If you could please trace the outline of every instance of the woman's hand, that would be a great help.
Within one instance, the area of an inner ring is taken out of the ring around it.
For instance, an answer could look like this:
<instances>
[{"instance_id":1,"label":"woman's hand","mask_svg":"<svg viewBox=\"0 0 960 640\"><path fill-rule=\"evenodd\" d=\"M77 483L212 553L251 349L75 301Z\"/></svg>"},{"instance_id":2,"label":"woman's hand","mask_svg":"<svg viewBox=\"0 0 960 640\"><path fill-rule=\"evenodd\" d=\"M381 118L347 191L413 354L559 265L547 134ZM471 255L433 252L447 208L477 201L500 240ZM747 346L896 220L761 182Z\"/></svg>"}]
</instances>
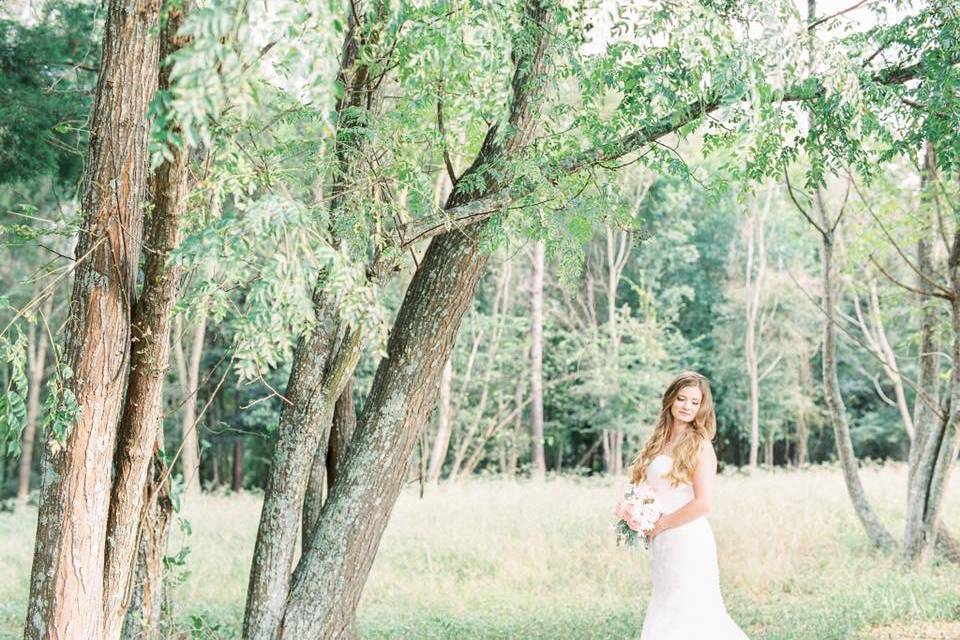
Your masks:
<instances>
[{"instance_id":1,"label":"woman's hand","mask_svg":"<svg viewBox=\"0 0 960 640\"><path fill-rule=\"evenodd\" d=\"M653 529L648 532L647 537L651 541L660 533L670 528L668 520L666 515L661 515L656 522Z\"/></svg>"}]
</instances>

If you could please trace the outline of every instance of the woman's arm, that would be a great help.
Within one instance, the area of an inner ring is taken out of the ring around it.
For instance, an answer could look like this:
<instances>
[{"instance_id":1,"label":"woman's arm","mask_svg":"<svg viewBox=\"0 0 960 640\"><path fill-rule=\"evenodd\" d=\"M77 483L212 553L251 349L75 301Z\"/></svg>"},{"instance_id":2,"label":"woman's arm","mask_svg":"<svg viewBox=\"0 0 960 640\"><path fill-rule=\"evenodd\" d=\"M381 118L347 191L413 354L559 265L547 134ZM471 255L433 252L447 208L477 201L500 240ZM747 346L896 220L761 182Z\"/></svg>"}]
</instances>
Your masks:
<instances>
[{"instance_id":1,"label":"woman's arm","mask_svg":"<svg viewBox=\"0 0 960 640\"><path fill-rule=\"evenodd\" d=\"M675 512L663 516L658 520L655 532L659 533L667 529L678 527L712 511L713 487L716 475L717 459L711 442L707 441L701 447L700 458L692 479L694 498Z\"/></svg>"}]
</instances>

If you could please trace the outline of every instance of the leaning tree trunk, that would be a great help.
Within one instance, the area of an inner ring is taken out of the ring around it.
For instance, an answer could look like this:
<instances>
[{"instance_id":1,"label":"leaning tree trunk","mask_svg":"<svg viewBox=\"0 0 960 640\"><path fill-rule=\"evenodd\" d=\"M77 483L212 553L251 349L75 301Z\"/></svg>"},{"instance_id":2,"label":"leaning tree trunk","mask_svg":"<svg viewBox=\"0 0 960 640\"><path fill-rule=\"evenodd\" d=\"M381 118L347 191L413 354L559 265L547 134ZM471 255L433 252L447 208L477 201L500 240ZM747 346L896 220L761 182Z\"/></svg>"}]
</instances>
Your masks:
<instances>
[{"instance_id":1,"label":"leaning tree trunk","mask_svg":"<svg viewBox=\"0 0 960 640\"><path fill-rule=\"evenodd\" d=\"M329 488L335 482L356 426L356 413L353 397L353 381L351 377L335 403L327 446L318 446L314 459L303 503L302 531L301 542L304 547L312 535L313 528L318 520L322 505Z\"/></svg>"},{"instance_id":2,"label":"leaning tree trunk","mask_svg":"<svg viewBox=\"0 0 960 640\"><path fill-rule=\"evenodd\" d=\"M824 318L822 352L822 370L824 395L829 415L834 428L835 444L848 492L857 515L871 543L882 549L891 549L895 547L895 541L876 516L867 498L859 477L858 463L853 446L837 375L836 344L836 292L834 288L833 257L834 227L827 218L822 195L818 189L816 196L821 222L820 244Z\"/></svg>"},{"instance_id":3,"label":"leaning tree trunk","mask_svg":"<svg viewBox=\"0 0 960 640\"><path fill-rule=\"evenodd\" d=\"M545 260L545 242L539 239L534 246L531 305L531 395L532 399L530 415L531 443L531 472L534 479L543 480L546 472L544 446L543 370L543 326L544 322L543 305L543 295Z\"/></svg>"},{"instance_id":4,"label":"leaning tree trunk","mask_svg":"<svg viewBox=\"0 0 960 640\"><path fill-rule=\"evenodd\" d=\"M302 524L302 503L314 460L327 448L330 424L335 403L352 375L360 354L360 333L342 323L335 298L324 293L324 274L320 273L313 297L316 320L309 329L299 338L281 412L276 445L264 497L248 588L244 622L244 638L272 640L281 634L280 625L290 585L290 576L297 532ZM335 147L336 167L332 172L331 221L342 215L341 207L349 206L348 197L357 179L364 174L365 137L356 132L380 104L379 82L360 55L365 44L375 44L379 36L379 23L367 28L355 22L355 13L351 11L338 76L345 93L336 106L339 116Z\"/></svg>"},{"instance_id":5,"label":"leaning tree trunk","mask_svg":"<svg viewBox=\"0 0 960 640\"><path fill-rule=\"evenodd\" d=\"M294 574L281 630L284 638L342 638L350 634L357 605L380 540L398 494L405 469L425 419L435 405L441 371L449 357L462 319L490 255L478 250L475 236L483 227L475 224L434 237L408 288L388 342L388 357L381 361L340 476L323 507L319 521ZM551 15L535 1L528 6L524 24L527 40L515 56L517 66L513 80L513 98L504 142L498 141L497 127L490 129L479 155L466 173L491 176L490 168L515 157L529 144L535 126L546 63L545 50ZM504 185L489 183L484 192L475 194L456 189L447 203L447 210L483 198Z\"/></svg>"},{"instance_id":6,"label":"leaning tree trunk","mask_svg":"<svg viewBox=\"0 0 960 640\"><path fill-rule=\"evenodd\" d=\"M822 303L824 317L822 348L822 380L825 403L833 426L836 450L840 461L848 493L856 514L872 544L879 548L888 550L895 547L895 541L876 516L867 498L859 477L858 464L853 445L837 374L836 339L836 304L835 275L833 271L833 257L835 234L842 212L833 221L826 208L823 190L817 186L814 192L814 207L818 216L819 224L805 211L805 217L818 231L820 238L820 248ZM808 21L813 22L816 17L816 0L808 0ZM811 131L816 127L816 119L811 111L809 120Z\"/></svg>"},{"instance_id":7,"label":"leaning tree trunk","mask_svg":"<svg viewBox=\"0 0 960 640\"><path fill-rule=\"evenodd\" d=\"M390 512L401 487L400 482L418 436L419 430L435 403L440 374L452 348L462 315L468 308L488 257L464 231L443 234L432 242L408 290L389 341L387 358L379 367L339 479L333 486L303 558L295 571L282 626L282 638L341 638L353 625L353 614Z\"/></svg>"},{"instance_id":8,"label":"leaning tree trunk","mask_svg":"<svg viewBox=\"0 0 960 640\"><path fill-rule=\"evenodd\" d=\"M146 111L157 86L158 50L157 27L161 3L156 0L111 0L107 15L101 67L93 109L83 203L83 225L75 252L77 263L65 341L66 364L74 375L63 382L58 409L68 412L73 398L79 411L70 413L65 430L51 429L46 439L43 481L25 634L27 638L101 638L105 545L115 433L123 402L129 353L130 316L136 282L148 171L147 148L149 129Z\"/></svg>"},{"instance_id":9,"label":"leaning tree trunk","mask_svg":"<svg viewBox=\"0 0 960 640\"><path fill-rule=\"evenodd\" d=\"M288 592L297 532L301 524L301 504L313 461L321 441L329 436L329 430L319 428L329 423L335 402L352 374L360 353L358 337L353 333L338 337L327 332L325 327L338 326L339 320L330 300L321 296L317 299L318 321L313 330L301 337L296 348L293 367L285 395L288 399L281 412L278 437L265 493L248 590L244 629L244 638L277 638Z\"/></svg>"}]
</instances>

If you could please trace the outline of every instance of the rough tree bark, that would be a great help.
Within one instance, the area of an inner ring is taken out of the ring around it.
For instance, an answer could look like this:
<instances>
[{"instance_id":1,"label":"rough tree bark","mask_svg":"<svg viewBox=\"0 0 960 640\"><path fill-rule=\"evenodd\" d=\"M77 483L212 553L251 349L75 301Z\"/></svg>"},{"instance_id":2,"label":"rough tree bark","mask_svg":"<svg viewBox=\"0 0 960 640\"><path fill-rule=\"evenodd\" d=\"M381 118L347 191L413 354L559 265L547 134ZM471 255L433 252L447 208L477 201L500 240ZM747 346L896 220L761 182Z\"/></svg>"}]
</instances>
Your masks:
<instances>
[{"instance_id":1,"label":"rough tree bark","mask_svg":"<svg viewBox=\"0 0 960 640\"><path fill-rule=\"evenodd\" d=\"M75 397L80 410L65 434L47 433L42 489L25 632L26 638L101 638L106 526L116 428L123 402L129 351L130 312L133 305L148 171L147 152L148 135L147 108L157 86L159 50L157 34L160 0L113 0L109 3L101 66L94 104L82 206L83 224L76 250L77 264L65 337L65 360L74 376L63 384Z\"/></svg>"},{"instance_id":2,"label":"rough tree bark","mask_svg":"<svg viewBox=\"0 0 960 640\"><path fill-rule=\"evenodd\" d=\"M427 412L434 406L437 382L456 333L456 326L469 303L486 259L461 233L434 239L411 284L399 316L388 345L388 363L379 368L341 472L341 479L333 485L312 537L294 575L282 628L282 638L316 637L339 638L352 626L354 609L385 524L400 487L399 483ZM443 312L423 316L424 307ZM467 287L457 285L467 277Z\"/></svg>"},{"instance_id":3,"label":"rough tree bark","mask_svg":"<svg viewBox=\"0 0 960 640\"><path fill-rule=\"evenodd\" d=\"M303 507L301 543L303 547L310 538L329 488L335 481L356 426L356 413L353 398L353 381L350 377L335 405L330 428L329 441L327 447L318 446L311 468L310 476L304 498Z\"/></svg>"},{"instance_id":4,"label":"rough tree bark","mask_svg":"<svg viewBox=\"0 0 960 640\"><path fill-rule=\"evenodd\" d=\"M146 256L141 294L132 312L130 370L114 461L114 477L107 528L104 586L104 616L101 637L108 640L120 637L132 593L138 549L144 551L141 578L149 585L159 585L161 562L153 557L164 550L151 551L150 544L143 549L142 538L159 541L166 539L166 531L147 531L147 525L166 526L170 517L155 503L161 490L150 471L158 466L154 461L159 445L162 449L163 407L162 392L169 364L173 308L180 295L182 268L167 262L182 240L182 226L192 185L189 150L172 148L172 160L164 161L157 169L150 184L152 210L144 241L150 249ZM161 58L165 59L187 43L176 35L188 6L168 8L161 35ZM171 86L170 66L164 63L159 70L159 88L165 89ZM148 599L158 587L147 590L143 597Z\"/></svg>"},{"instance_id":5,"label":"rough tree bark","mask_svg":"<svg viewBox=\"0 0 960 640\"><path fill-rule=\"evenodd\" d=\"M160 433L150 469L150 499L145 506L143 517L142 532L137 550L136 567L133 579L133 587L121 635L122 640L151 640L156 637L159 626L163 593L163 562L173 509L170 493L169 474L160 454L162 447L162 433Z\"/></svg>"},{"instance_id":6,"label":"rough tree bark","mask_svg":"<svg viewBox=\"0 0 960 640\"><path fill-rule=\"evenodd\" d=\"M353 381L351 377L348 381L336 403L325 467L326 471L326 483L328 488L335 483L346 455L347 448L355 432L357 421L356 411L353 396Z\"/></svg>"},{"instance_id":7,"label":"rough tree bark","mask_svg":"<svg viewBox=\"0 0 960 640\"><path fill-rule=\"evenodd\" d=\"M342 322L335 300L323 293L324 274L320 274L313 296L316 319L311 328L299 338L281 412L277 440L264 497L248 588L244 622L244 638L271 640L279 636L281 620L289 589L296 534L302 523L302 504L313 462L321 450L326 451L334 405L352 375L360 354L360 335ZM345 92L336 105L339 116L335 147L336 165L332 175L331 221L337 218L356 177L363 172L363 137L355 132L364 120L357 111L375 112L380 102L379 79L359 54L367 46L376 44L379 37L377 17L372 25L357 24L355 17L364 13L351 11L337 79Z\"/></svg>"}]
</instances>

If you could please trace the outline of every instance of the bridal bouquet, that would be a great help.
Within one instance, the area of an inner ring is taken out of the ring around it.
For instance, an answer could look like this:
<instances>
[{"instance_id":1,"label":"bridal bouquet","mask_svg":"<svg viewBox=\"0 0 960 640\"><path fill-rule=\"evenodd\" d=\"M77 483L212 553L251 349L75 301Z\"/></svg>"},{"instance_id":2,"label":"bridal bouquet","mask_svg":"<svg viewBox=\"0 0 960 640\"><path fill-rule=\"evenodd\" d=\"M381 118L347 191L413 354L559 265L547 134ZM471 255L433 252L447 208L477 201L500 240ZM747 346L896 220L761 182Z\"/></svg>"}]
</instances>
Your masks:
<instances>
[{"instance_id":1,"label":"bridal bouquet","mask_svg":"<svg viewBox=\"0 0 960 640\"><path fill-rule=\"evenodd\" d=\"M619 521L614 526L617 536L617 545L624 544L635 547L642 540L645 549L649 549L649 540L646 533L652 530L662 511L660 502L654 489L645 483L641 483L631 486L624 496L617 504L614 512Z\"/></svg>"}]
</instances>

